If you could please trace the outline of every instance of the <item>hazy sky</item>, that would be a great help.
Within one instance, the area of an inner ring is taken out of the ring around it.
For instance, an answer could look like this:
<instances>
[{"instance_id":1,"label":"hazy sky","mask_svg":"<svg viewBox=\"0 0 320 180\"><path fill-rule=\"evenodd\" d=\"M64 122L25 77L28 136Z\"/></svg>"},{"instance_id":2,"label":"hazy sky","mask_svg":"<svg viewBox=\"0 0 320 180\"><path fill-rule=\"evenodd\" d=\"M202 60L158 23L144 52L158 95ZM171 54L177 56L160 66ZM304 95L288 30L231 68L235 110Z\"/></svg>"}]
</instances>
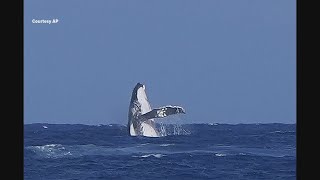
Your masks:
<instances>
[{"instance_id":1,"label":"hazy sky","mask_svg":"<svg viewBox=\"0 0 320 180\"><path fill-rule=\"evenodd\" d=\"M170 104L183 106L188 114L179 116L184 123L295 123L296 119L296 1L290 0L168 0L93 0L56 0L52 1L32 0L24 2L24 30L24 122L28 124L37 122L56 123L105 124L113 123L126 124L129 104L133 88L137 82L146 84L147 94L152 107ZM34 24L31 19L59 19L57 24Z\"/></svg>"}]
</instances>

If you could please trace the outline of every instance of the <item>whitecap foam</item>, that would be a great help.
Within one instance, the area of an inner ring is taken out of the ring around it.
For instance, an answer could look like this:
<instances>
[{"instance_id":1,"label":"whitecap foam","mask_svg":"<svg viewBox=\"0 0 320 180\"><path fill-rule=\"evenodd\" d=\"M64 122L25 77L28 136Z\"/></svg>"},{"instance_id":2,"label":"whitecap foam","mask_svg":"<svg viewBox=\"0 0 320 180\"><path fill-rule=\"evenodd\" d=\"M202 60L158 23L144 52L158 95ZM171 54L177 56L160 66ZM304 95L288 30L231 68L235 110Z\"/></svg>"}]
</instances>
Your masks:
<instances>
[{"instance_id":1,"label":"whitecap foam","mask_svg":"<svg viewBox=\"0 0 320 180\"><path fill-rule=\"evenodd\" d=\"M65 148L60 144L47 144L49 145L37 146L30 146L36 148L37 149L44 150L53 148L57 147L58 148Z\"/></svg>"},{"instance_id":2,"label":"whitecap foam","mask_svg":"<svg viewBox=\"0 0 320 180\"><path fill-rule=\"evenodd\" d=\"M283 133L283 131L271 131L273 132L269 132L272 133Z\"/></svg>"},{"instance_id":3,"label":"whitecap foam","mask_svg":"<svg viewBox=\"0 0 320 180\"><path fill-rule=\"evenodd\" d=\"M151 143L142 143L144 144L139 144L138 147L143 146L145 146Z\"/></svg>"},{"instance_id":4,"label":"whitecap foam","mask_svg":"<svg viewBox=\"0 0 320 180\"><path fill-rule=\"evenodd\" d=\"M215 156L221 157L226 156L226 154L218 153L216 153Z\"/></svg>"},{"instance_id":5,"label":"whitecap foam","mask_svg":"<svg viewBox=\"0 0 320 180\"><path fill-rule=\"evenodd\" d=\"M176 145L174 144L160 144L160 146L164 147Z\"/></svg>"},{"instance_id":6,"label":"whitecap foam","mask_svg":"<svg viewBox=\"0 0 320 180\"><path fill-rule=\"evenodd\" d=\"M160 158L166 155L158 154L146 154L148 155L144 155L140 157L148 157L152 156L158 158Z\"/></svg>"},{"instance_id":7,"label":"whitecap foam","mask_svg":"<svg viewBox=\"0 0 320 180\"><path fill-rule=\"evenodd\" d=\"M28 149L29 149L35 153L38 154L43 157L52 158L56 158L69 155L72 155L71 152L66 149L63 145L59 144L47 144L49 145L37 146L30 146L25 148Z\"/></svg>"},{"instance_id":8,"label":"whitecap foam","mask_svg":"<svg viewBox=\"0 0 320 180\"><path fill-rule=\"evenodd\" d=\"M281 131L277 130L279 131L273 131L268 133L275 134L282 134L291 133L295 133L295 131Z\"/></svg>"},{"instance_id":9,"label":"whitecap foam","mask_svg":"<svg viewBox=\"0 0 320 180\"><path fill-rule=\"evenodd\" d=\"M139 153L150 154L149 157L150 156L158 157L158 158L163 156L159 154L156 153L158 152L154 152L151 155L149 150L144 148L145 147L149 145L151 143L143 143L145 144L133 145L134 146L120 147L98 146L93 144L79 145L68 145L54 144L50 144L39 146L28 146L24 149L34 152L37 156L45 158L54 158L73 157L77 157L91 155L111 156L118 155L127 155Z\"/></svg>"},{"instance_id":10,"label":"whitecap foam","mask_svg":"<svg viewBox=\"0 0 320 180\"><path fill-rule=\"evenodd\" d=\"M159 154L144 154L146 155L136 156L131 156L134 157L145 158L153 156L153 157L160 158L164 156L165 156L167 155Z\"/></svg>"}]
</instances>

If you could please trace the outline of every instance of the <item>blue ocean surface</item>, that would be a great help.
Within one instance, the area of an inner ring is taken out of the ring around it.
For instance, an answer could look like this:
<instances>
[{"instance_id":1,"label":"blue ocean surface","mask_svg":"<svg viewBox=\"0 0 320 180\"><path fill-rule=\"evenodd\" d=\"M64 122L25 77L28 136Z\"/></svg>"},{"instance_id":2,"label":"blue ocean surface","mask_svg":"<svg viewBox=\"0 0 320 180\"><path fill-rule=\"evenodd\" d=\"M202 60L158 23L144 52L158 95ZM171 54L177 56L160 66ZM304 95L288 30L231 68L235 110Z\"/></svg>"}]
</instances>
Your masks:
<instances>
[{"instance_id":1,"label":"blue ocean surface","mask_svg":"<svg viewBox=\"0 0 320 180\"><path fill-rule=\"evenodd\" d=\"M171 124L158 126L164 136L159 138L137 137L129 137L126 125L115 124L103 125L61 124L24 124L24 179L100 179L227 179L250 179L254 180L261 179L296 179L296 124L275 124L239 124L235 125L225 124Z\"/></svg>"}]
</instances>

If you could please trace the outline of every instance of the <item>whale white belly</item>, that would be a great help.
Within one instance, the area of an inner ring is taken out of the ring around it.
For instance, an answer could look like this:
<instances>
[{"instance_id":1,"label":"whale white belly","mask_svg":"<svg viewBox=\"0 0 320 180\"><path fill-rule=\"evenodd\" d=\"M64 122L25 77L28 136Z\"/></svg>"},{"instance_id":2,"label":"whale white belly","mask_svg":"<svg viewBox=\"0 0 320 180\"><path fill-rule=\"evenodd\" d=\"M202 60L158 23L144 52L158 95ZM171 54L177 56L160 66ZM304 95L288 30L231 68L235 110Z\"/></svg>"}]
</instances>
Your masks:
<instances>
[{"instance_id":1,"label":"whale white belly","mask_svg":"<svg viewBox=\"0 0 320 180\"><path fill-rule=\"evenodd\" d=\"M159 137L159 136L156 130L150 125L146 123L142 123L141 125L143 130L142 129L143 135L143 136L152 137Z\"/></svg>"},{"instance_id":2,"label":"whale white belly","mask_svg":"<svg viewBox=\"0 0 320 180\"><path fill-rule=\"evenodd\" d=\"M132 123L130 126L130 135L133 136L137 136L137 134L136 134Z\"/></svg>"}]
</instances>

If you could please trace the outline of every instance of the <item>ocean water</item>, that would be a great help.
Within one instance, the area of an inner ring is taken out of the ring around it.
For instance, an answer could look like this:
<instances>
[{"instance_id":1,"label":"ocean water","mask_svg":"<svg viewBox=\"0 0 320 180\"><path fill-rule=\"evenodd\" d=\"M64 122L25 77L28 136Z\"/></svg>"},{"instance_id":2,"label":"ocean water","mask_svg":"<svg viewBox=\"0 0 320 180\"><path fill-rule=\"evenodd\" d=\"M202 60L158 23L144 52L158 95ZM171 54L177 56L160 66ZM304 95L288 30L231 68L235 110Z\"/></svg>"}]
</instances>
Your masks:
<instances>
[{"instance_id":1,"label":"ocean water","mask_svg":"<svg viewBox=\"0 0 320 180\"><path fill-rule=\"evenodd\" d=\"M125 179L238 179L296 179L296 124L239 124L235 125L223 124L178 124L157 125L164 137L155 138L141 137L129 137L127 131L127 126L114 124L92 126L79 124L75 125L61 124L29 124L24 126L24 179Z\"/></svg>"}]
</instances>

